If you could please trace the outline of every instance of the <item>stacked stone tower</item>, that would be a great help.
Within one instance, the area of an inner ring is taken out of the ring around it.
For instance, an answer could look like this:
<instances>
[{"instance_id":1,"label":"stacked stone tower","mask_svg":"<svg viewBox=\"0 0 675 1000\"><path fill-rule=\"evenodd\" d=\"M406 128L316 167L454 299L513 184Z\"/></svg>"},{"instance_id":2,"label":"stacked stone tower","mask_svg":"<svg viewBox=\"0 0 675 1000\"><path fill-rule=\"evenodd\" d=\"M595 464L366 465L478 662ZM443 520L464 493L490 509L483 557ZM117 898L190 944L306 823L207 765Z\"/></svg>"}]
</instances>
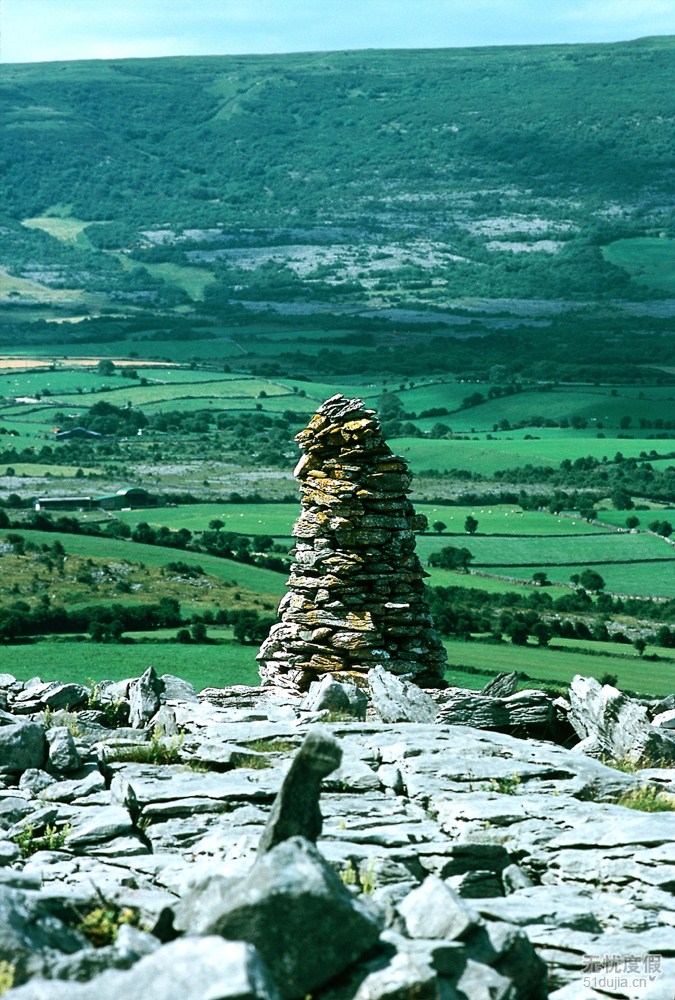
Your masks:
<instances>
[{"instance_id":1,"label":"stacked stone tower","mask_svg":"<svg viewBox=\"0 0 675 1000\"><path fill-rule=\"evenodd\" d=\"M302 690L327 671L338 679L363 679L371 668L380 665L399 675L408 675L423 687L440 685L446 656L424 600L424 572L415 551L415 531L426 527L426 518L416 514L407 496L412 478L403 459L394 455L384 440L375 411L365 408L363 401L337 395L324 402L296 438L303 453L294 473L300 482L302 511L293 529L296 544L288 591L279 607L279 622L273 626L258 655L262 684L279 684Z\"/></svg>"}]
</instances>

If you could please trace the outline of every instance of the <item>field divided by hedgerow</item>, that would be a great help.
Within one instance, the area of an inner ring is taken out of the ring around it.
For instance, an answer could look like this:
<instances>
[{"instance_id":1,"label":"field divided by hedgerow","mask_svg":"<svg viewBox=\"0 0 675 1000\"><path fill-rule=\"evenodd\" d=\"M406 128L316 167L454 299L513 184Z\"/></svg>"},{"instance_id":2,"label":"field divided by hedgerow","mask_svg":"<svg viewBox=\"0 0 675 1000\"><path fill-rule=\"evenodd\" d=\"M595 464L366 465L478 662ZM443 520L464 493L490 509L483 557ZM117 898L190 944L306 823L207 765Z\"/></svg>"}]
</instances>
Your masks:
<instances>
[{"instance_id":1,"label":"field divided by hedgerow","mask_svg":"<svg viewBox=\"0 0 675 1000\"><path fill-rule=\"evenodd\" d=\"M614 398L609 391L541 392L523 392L493 400L453 412L445 416L414 421L423 430L428 430L436 420L449 424L455 432L466 432L472 430L492 431L501 421L506 420L512 425L522 421L534 426L538 422L571 420L580 418L597 430L620 428L626 417L630 419L628 426L639 427L640 421L672 420L675 406L672 398L651 398L648 387L644 392L644 398L623 396Z\"/></svg>"},{"instance_id":2,"label":"field divided by hedgerow","mask_svg":"<svg viewBox=\"0 0 675 1000\"><path fill-rule=\"evenodd\" d=\"M669 508L657 505L650 509L610 510L601 509L598 513L598 521L619 527L624 528L628 518L635 517L639 520L639 529L645 529L654 521L667 521L675 527L675 508Z\"/></svg>"},{"instance_id":3,"label":"field divided by hedgerow","mask_svg":"<svg viewBox=\"0 0 675 1000\"><path fill-rule=\"evenodd\" d=\"M522 537L502 535L462 537L454 540L466 547L474 554L473 566L525 565L536 561L542 565L571 564L595 565L606 563L652 560L670 563L675 571L675 550L664 541L646 533L628 533L621 533L556 536L530 536ZM425 535L419 542L422 550L440 547L438 540Z\"/></svg>"},{"instance_id":4,"label":"field divided by hedgerow","mask_svg":"<svg viewBox=\"0 0 675 1000\"><path fill-rule=\"evenodd\" d=\"M414 473L431 470L441 473L445 470L466 469L489 476L498 471L528 464L557 467L565 459L573 460L589 456L600 459L604 456L611 459L619 450L626 458L639 457L641 452L648 453L655 448L661 456L675 452L675 437L657 441L645 438L559 438L553 437L539 440L517 440L503 439L490 441L480 440L395 438L389 442L393 450L407 460Z\"/></svg>"},{"instance_id":5,"label":"field divided by hedgerow","mask_svg":"<svg viewBox=\"0 0 675 1000\"><path fill-rule=\"evenodd\" d=\"M478 521L479 538L485 535L579 535L599 534L603 529L580 518L557 515L542 511L524 511L517 507L505 505L479 506L450 506L417 502L413 505L417 512L426 516L429 524L428 533L432 533L435 521L441 521L447 526L443 533L433 533L432 537L418 535L418 546L423 537L431 551L443 544L460 544L452 533L462 534L467 543L474 540L463 531L467 516L474 516ZM193 504L120 512L118 516L132 526L143 520L153 525L166 525L175 529L184 527L192 531L205 530L213 518L224 521L224 530L235 531L249 535L260 534L288 537L301 509L299 499L297 503L249 503Z\"/></svg>"},{"instance_id":6,"label":"field divided by hedgerow","mask_svg":"<svg viewBox=\"0 0 675 1000\"><path fill-rule=\"evenodd\" d=\"M664 598L675 597L675 561L672 557L667 560L660 560L656 562L620 562L595 564L587 562L560 566L536 563L526 566L521 565L515 566L503 565L494 570L501 575L521 579L531 579L534 572L545 572L550 580L561 583L568 582L573 574L579 575L588 567L597 570L605 582L605 588L609 593L620 595L660 597Z\"/></svg>"}]
</instances>

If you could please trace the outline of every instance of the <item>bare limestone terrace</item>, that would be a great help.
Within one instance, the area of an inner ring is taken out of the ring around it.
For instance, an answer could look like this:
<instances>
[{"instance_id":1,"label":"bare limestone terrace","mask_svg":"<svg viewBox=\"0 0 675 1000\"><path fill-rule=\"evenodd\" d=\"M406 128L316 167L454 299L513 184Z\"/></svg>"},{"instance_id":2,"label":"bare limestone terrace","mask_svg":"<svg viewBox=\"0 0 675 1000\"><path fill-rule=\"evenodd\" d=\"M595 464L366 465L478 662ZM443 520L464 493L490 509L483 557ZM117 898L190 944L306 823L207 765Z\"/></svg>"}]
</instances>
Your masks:
<instances>
[{"instance_id":1,"label":"bare limestone terrace","mask_svg":"<svg viewBox=\"0 0 675 1000\"><path fill-rule=\"evenodd\" d=\"M409 675L422 687L442 684L446 653L430 617L424 598L424 571L415 552L415 531L426 527L426 517L416 514L408 497L411 475L404 460L394 454L384 440L375 410L367 409L362 400L336 395L324 402L296 438L303 452L294 474L300 482L302 511L293 529L296 544L287 593L279 607L279 620L263 644L258 657L263 684L283 684L304 692L322 673L363 680L370 669L379 665L398 675Z\"/></svg>"},{"instance_id":2,"label":"bare limestone terrace","mask_svg":"<svg viewBox=\"0 0 675 1000\"><path fill-rule=\"evenodd\" d=\"M641 1000L672 1000L675 975L675 785L674 699L642 705L611 688L577 677L566 699L548 699L571 720L580 743L574 749L502 731L520 703L519 732L528 732L522 711L531 693L477 695L479 728L446 720L471 717L467 692L419 689L377 666L369 672L367 691L327 676L303 697L278 687L206 689L199 696L180 678L148 671L140 678L102 683L94 693L77 684L25 682L0 674L0 915L0 988L4 1000L298 1000ZM614 747L622 735L634 735L633 750L654 745L665 765L621 771L587 755ZM338 690L351 708L333 722Z\"/></svg>"}]
</instances>

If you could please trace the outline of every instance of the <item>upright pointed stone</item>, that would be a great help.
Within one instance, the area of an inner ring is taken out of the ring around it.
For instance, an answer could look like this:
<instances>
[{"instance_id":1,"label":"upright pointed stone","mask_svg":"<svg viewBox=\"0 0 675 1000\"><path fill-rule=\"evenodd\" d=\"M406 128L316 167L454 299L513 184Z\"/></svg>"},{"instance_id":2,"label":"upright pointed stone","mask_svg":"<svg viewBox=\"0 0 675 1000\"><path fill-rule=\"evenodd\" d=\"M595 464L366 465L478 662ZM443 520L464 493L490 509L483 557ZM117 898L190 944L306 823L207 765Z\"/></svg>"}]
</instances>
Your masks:
<instances>
[{"instance_id":1,"label":"upright pointed stone","mask_svg":"<svg viewBox=\"0 0 675 1000\"><path fill-rule=\"evenodd\" d=\"M280 684L302 690L325 672L340 678L363 678L375 665L409 677L424 687L440 685L447 655L432 622L424 597L424 572L415 551L415 531L426 527L426 518L416 514L407 495L412 477L404 460L394 455L384 440L376 413L359 400L336 395L322 404L305 429L296 436L303 454L294 473L300 482L302 511L293 529L296 545L287 592L279 607L279 621L272 628L258 655L262 684Z\"/></svg>"}]
</instances>

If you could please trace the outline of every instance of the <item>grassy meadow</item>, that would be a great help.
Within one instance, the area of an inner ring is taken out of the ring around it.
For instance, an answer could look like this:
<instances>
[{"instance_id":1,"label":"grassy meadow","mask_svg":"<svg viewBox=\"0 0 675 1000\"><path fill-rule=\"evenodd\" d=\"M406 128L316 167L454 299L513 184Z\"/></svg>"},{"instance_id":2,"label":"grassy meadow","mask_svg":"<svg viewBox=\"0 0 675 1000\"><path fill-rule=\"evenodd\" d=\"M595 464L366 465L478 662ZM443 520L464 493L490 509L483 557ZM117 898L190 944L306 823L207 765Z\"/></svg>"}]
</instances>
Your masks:
<instances>
[{"instance_id":1,"label":"grassy meadow","mask_svg":"<svg viewBox=\"0 0 675 1000\"><path fill-rule=\"evenodd\" d=\"M21 680L37 676L44 680L61 680L65 677L76 683L89 683L105 679L118 680L139 676L151 665L159 673L173 673L189 681L199 690L205 687L238 684L258 685L259 679L255 658L257 647L224 642L195 646L169 641L115 645L82 641L61 640L5 647L12 673ZM608 655L592 648L609 644L573 643L545 649L534 646L514 646L509 643L492 644L445 640L448 656L447 681L454 686L481 689L494 674L503 671L519 671L528 676L520 681L520 688L542 685L564 689L576 673L600 678L606 673L615 674L619 688L661 696L672 692L673 660L662 655L663 651L648 647L645 658L641 658L631 649ZM658 660L649 659L653 654L661 654Z\"/></svg>"}]
</instances>

